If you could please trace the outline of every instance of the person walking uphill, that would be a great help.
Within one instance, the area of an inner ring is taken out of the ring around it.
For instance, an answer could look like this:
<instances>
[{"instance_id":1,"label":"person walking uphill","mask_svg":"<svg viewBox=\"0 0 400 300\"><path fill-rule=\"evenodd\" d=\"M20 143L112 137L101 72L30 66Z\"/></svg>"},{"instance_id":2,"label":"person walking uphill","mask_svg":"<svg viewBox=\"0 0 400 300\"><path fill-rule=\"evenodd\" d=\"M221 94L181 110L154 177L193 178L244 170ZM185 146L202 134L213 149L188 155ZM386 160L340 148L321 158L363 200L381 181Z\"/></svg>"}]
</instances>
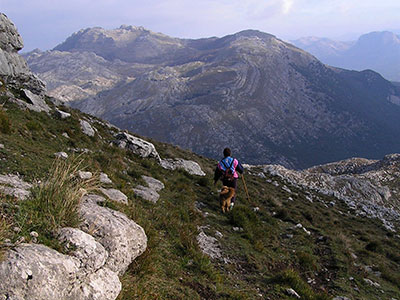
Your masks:
<instances>
[{"instance_id":1,"label":"person walking uphill","mask_svg":"<svg viewBox=\"0 0 400 300\"><path fill-rule=\"evenodd\" d=\"M224 157L218 164L215 170L214 179L214 186L220 178L222 181L223 185L234 188L236 192L236 190L237 186L237 180L239 176L238 173L242 174L244 170L242 166L237 159L231 157L231 152L230 148L225 148L223 152ZM232 208L236 199L236 193L235 194L231 201L231 208Z\"/></svg>"}]
</instances>

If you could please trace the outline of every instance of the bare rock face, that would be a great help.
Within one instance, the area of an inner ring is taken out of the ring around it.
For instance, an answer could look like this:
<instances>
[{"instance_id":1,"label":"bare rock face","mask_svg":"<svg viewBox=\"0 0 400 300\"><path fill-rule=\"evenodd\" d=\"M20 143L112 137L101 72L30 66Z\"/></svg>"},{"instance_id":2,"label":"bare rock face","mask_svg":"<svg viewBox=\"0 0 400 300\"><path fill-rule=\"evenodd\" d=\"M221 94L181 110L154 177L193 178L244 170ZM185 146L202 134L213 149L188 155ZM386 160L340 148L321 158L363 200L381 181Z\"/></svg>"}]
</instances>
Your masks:
<instances>
[{"instance_id":1,"label":"bare rock face","mask_svg":"<svg viewBox=\"0 0 400 300\"><path fill-rule=\"evenodd\" d=\"M111 200L114 201L126 204L128 204L128 199L126 195L120 191L116 189L110 189L100 188L100 191Z\"/></svg>"},{"instance_id":2,"label":"bare rock face","mask_svg":"<svg viewBox=\"0 0 400 300\"><path fill-rule=\"evenodd\" d=\"M179 158L175 158L177 159L166 159L161 161L161 166L166 169L173 170L178 169L182 169L186 171L191 175L204 176L206 175L197 162L186 160Z\"/></svg>"},{"instance_id":3,"label":"bare rock face","mask_svg":"<svg viewBox=\"0 0 400 300\"><path fill-rule=\"evenodd\" d=\"M5 83L13 86L26 88L37 94L40 94L44 92L44 83L32 74L26 62L17 52L23 48L23 41L15 26L4 13L0 13L0 77Z\"/></svg>"},{"instance_id":4,"label":"bare rock face","mask_svg":"<svg viewBox=\"0 0 400 300\"><path fill-rule=\"evenodd\" d=\"M18 300L29 299L35 300L46 299L67 299L68 292L75 279L75 275L79 269L79 264L78 260L72 257L61 254L54 250L42 245L32 244L23 244L12 250L9 251L5 260L0 265L0 295L6 299L14 299Z\"/></svg>"},{"instance_id":5,"label":"bare rock face","mask_svg":"<svg viewBox=\"0 0 400 300\"><path fill-rule=\"evenodd\" d=\"M133 136L125 132L121 132L116 135L116 139L114 142L118 147L127 149L140 156L141 157L145 158L147 157L156 159L157 161L161 161L160 157L153 144L144 140Z\"/></svg>"},{"instance_id":6,"label":"bare rock face","mask_svg":"<svg viewBox=\"0 0 400 300\"><path fill-rule=\"evenodd\" d=\"M0 297L6 299L23 300L27 299L38 300L48 299L73 300L115 300L122 289L118 276L123 274L131 262L147 248L147 238L143 229L123 214L96 204L106 200L100 196L87 194L81 206L81 214L84 221L80 229L74 228L62 228L59 233L59 239L70 252L68 256L40 244L22 244L7 252L5 258L0 264Z\"/></svg>"},{"instance_id":7,"label":"bare rock face","mask_svg":"<svg viewBox=\"0 0 400 300\"><path fill-rule=\"evenodd\" d=\"M319 166L301 171L290 170L278 165L267 165L261 166L264 172L274 176L278 176L295 186L314 190L327 195L331 195L344 201L357 215L380 219L388 230L395 231L399 225L400 212L399 208L400 202L400 191L399 187L400 179L400 154L386 155L382 160L371 160L355 158Z\"/></svg>"},{"instance_id":8,"label":"bare rock face","mask_svg":"<svg viewBox=\"0 0 400 300\"><path fill-rule=\"evenodd\" d=\"M147 244L147 238L144 231L141 227L121 213L98 205L95 201L99 201L100 196L91 197L86 195L81 207L81 213L84 221L80 229L90 234L108 251L109 255L106 262L106 267L115 272L121 275L125 272L131 262L145 251Z\"/></svg>"},{"instance_id":9,"label":"bare rock face","mask_svg":"<svg viewBox=\"0 0 400 300\"><path fill-rule=\"evenodd\" d=\"M164 188L164 184L160 181L154 178L146 176L142 176L142 177L145 181L147 183L148 187L142 186L140 185L133 189L134 193L142 198L151 202L156 203L160 197L161 196L157 193L160 191Z\"/></svg>"},{"instance_id":10,"label":"bare rock face","mask_svg":"<svg viewBox=\"0 0 400 300\"><path fill-rule=\"evenodd\" d=\"M25 200L30 194L29 190L33 187L32 186L31 184L24 181L16 175L0 175L0 191L1 191L6 194L9 195L13 196L21 200Z\"/></svg>"}]
</instances>

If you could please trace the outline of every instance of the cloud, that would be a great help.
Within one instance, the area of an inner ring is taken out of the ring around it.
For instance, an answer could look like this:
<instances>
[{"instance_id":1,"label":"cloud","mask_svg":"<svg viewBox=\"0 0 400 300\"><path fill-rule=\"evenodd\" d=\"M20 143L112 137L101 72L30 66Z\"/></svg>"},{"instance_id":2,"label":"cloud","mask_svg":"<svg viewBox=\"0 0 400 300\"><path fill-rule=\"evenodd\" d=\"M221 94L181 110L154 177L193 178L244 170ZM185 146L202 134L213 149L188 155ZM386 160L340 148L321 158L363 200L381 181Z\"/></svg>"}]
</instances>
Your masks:
<instances>
[{"instance_id":1,"label":"cloud","mask_svg":"<svg viewBox=\"0 0 400 300\"><path fill-rule=\"evenodd\" d=\"M284 15L289 14L294 4L294 0L283 0L282 7L282 11Z\"/></svg>"}]
</instances>

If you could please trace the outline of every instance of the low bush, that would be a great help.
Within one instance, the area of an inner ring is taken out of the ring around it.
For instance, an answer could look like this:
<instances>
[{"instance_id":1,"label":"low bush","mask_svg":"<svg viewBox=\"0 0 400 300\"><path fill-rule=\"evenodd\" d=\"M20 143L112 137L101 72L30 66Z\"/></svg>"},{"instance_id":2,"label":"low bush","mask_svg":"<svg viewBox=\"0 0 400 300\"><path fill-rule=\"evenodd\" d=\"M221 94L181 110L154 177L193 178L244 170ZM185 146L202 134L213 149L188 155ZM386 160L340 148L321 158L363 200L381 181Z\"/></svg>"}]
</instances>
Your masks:
<instances>
[{"instance_id":1,"label":"low bush","mask_svg":"<svg viewBox=\"0 0 400 300\"><path fill-rule=\"evenodd\" d=\"M54 163L50 171L47 179L38 186L32 189L30 198L21 203L17 217L18 223L23 225L23 231L27 236L32 231L37 231L45 244L49 243L57 230L62 227L76 227L80 221L78 210L80 201L84 194L97 188L97 177L93 176L91 179L83 180L79 179L76 175L78 171L82 168L82 160L78 159L73 159L65 161L61 159L57 159Z\"/></svg>"},{"instance_id":2,"label":"low bush","mask_svg":"<svg viewBox=\"0 0 400 300\"><path fill-rule=\"evenodd\" d=\"M6 113L3 109L0 108L0 132L6 134L10 134L12 130L11 129L11 122L8 117Z\"/></svg>"}]
</instances>

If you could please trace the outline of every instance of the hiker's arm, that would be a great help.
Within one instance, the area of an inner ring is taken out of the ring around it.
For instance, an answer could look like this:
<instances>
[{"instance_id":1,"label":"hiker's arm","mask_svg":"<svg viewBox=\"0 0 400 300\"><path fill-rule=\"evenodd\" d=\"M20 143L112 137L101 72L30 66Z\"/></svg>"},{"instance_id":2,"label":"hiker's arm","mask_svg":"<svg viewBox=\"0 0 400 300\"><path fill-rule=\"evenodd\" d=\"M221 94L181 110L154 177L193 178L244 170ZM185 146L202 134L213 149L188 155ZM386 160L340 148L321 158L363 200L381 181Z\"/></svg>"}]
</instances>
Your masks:
<instances>
[{"instance_id":1,"label":"hiker's arm","mask_svg":"<svg viewBox=\"0 0 400 300\"><path fill-rule=\"evenodd\" d=\"M235 170L241 174L243 174L244 170L244 169L240 162L239 161L236 168L237 169Z\"/></svg>"},{"instance_id":2,"label":"hiker's arm","mask_svg":"<svg viewBox=\"0 0 400 300\"><path fill-rule=\"evenodd\" d=\"M215 185L221 176L222 175L221 171L218 166L217 166L215 170L214 177L214 185Z\"/></svg>"}]
</instances>

